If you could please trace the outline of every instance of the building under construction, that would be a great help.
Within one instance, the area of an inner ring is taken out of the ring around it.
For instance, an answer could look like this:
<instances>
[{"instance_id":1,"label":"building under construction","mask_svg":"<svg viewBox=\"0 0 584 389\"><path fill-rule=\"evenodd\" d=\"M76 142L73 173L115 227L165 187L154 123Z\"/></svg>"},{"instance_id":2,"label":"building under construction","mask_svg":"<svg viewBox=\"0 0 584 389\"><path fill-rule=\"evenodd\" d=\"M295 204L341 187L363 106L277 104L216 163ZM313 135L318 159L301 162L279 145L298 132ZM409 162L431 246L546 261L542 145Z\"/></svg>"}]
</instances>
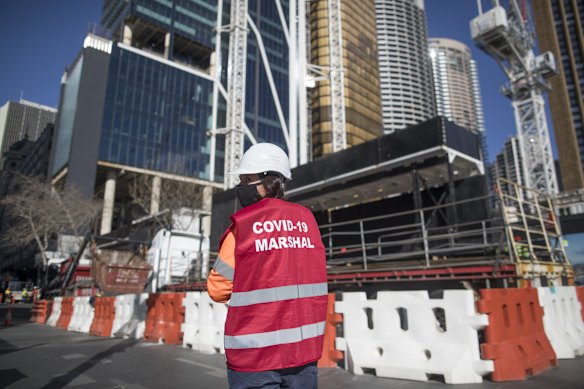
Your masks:
<instances>
[{"instance_id":1,"label":"building under construction","mask_svg":"<svg viewBox=\"0 0 584 389\"><path fill-rule=\"evenodd\" d=\"M492 192L487 186L477 135L442 118L438 117L421 124L389 134L317 160L292 170L293 180L288 184L287 199L309 207L317 218L326 250L330 284L332 289L363 288L371 291L380 288L412 288L437 289L461 287L469 282L478 287L512 286L529 283L536 285L566 285L572 277L572 270L561 245L560 231L550 198L534 190L526 197L520 194L527 189L507 181ZM229 217L238 207L234 190L215 194L213 204L211 247L217 247L218 241L229 222Z\"/></svg>"}]
</instances>

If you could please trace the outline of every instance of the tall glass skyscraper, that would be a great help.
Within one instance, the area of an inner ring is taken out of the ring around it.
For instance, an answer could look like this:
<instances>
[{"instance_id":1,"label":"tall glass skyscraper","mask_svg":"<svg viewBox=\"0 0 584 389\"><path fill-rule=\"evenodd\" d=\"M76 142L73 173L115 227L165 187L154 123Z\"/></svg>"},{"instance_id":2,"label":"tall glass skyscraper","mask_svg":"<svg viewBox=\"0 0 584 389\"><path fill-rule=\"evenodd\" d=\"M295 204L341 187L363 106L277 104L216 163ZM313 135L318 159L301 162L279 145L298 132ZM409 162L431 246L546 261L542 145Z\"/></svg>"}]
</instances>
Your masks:
<instances>
[{"instance_id":1,"label":"tall glass skyscraper","mask_svg":"<svg viewBox=\"0 0 584 389\"><path fill-rule=\"evenodd\" d=\"M104 0L101 31L87 36L83 48L63 76L59 114L50 169L54 182L61 180L80 189L89 196L105 190L104 198L113 199L115 193L127 189L127 172L191 183L208 187L222 188L224 137L218 133L214 173L211 177L212 144L210 130L225 128L226 103L223 95L219 95L217 107L217 124L213 126L213 94L215 69L219 67L221 83L226 87L227 79L229 33L222 32L220 54L215 52L216 29L218 16L218 2L211 0ZM286 148L273 97L269 91L267 74L258 48L258 38L251 30L248 36L245 118L246 125L257 141L270 141ZM260 34L283 111L287 112L288 84L288 61L285 37L275 3L258 0L249 0L248 14ZM230 1L225 0L220 18L222 27L229 24ZM115 208L113 203L104 206L104 216L108 207ZM288 2L282 2L286 14Z\"/></svg>"},{"instance_id":2,"label":"tall glass skyscraper","mask_svg":"<svg viewBox=\"0 0 584 389\"><path fill-rule=\"evenodd\" d=\"M15 143L26 138L31 141L36 141L48 124L54 124L57 110L54 108L23 100L17 101L7 101L0 109L0 168L2 165L2 156Z\"/></svg>"},{"instance_id":3,"label":"tall glass skyscraper","mask_svg":"<svg viewBox=\"0 0 584 389\"><path fill-rule=\"evenodd\" d=\"M375 0L377 33L377 42L379 53L379 69L383 116L383 127L386 132L392 132L418 123L436 116L436 111L430 61L428 53L426 18L423 0Z\"/></svg>"},{"instance_id":4,"label":"tall glass skyscraper","mask_svg":"<svg viewBox=\"0 0 584 389\"><path fill-rule=\"evenodd\" d=\"M564 190L572 190L584 188L584 32L584 0L549 0L531 2L540 50L542 52L550 51L554 54L560 75L551 78L550 107L559 159L562 181Z\"/></svg>"},{"instance_id":5,"label":"tall glass skyscraper","mask_svg":"<svg viewBox=\"0 0 584 389\"><path fill-rule=\"evenodd\" d=\"M382 134L381 106L377 57L378 53L375 24L375 5L373 0L339 0L341 26L344 87L343 95L345 111L346 144L350 147L375 138ZM332 104L330 80L326 80L318 83L311 93L313 157L317 158L333 152ZM311 63L325 67L331 66L329 30L329 0L319 0L310 3L311 52Z\"/></svg>"},{"instance_id":6,"label":"tall glass skyscraper","mask_svg":"<svg viewBox=\"0 0 584 389\"><path fill-rule=\"evenodd\" d=\"M257 38L250 30L247 41L246 88L246 113L245 122L258 141L262 141L274 143L286 149L285 143L274 100L271 95L266 70L263 64ZM281 106L283 112L288 112L288 52L286 38L279 18L276 1L248 0L248 13L261 35L266 54L270 64L270 68ZM284 14L288 15L288 0L281 1ZM227 54L224 58L224 69L227 69Z\"/></svg>"},{"instance_id":7,"label":"tall glass skyscraper","mask_svg":"<svg viewBox=\"0 0 584 389\"><path fill-rule=\"evenodd\" d=\"M494 162L490 167L490 176L494 184L498 178L503 178L521 185L525 185L525 180L523 166L523 161L521 155L519 143L517 137L514 136L507 139L501 152L497 154ZM514 190L508 187L508 185L503 183L502 186L504 193L514 193ZM523 195L527 198L526 194Z\"/></svg>"},{"instance_id":8,"label":"tall glass skyscraper","mask_svg":"<svg viewBox=\"0 0 584 389\"><path fill-rule=\"evenodd\" d=\"M476 62L472 59L470 49L460 41L444 38L430 38L428 41L430 58L431 60L436 101L437 113L447 118L462 127L472 131L480 136L483 155L483 160L487 160L484 133L484 118Z\"/></svg>"},{"instance_id":9,"label":"tall glass skyscraper","mask_svg":"<svg viewBox=\"0 0 584 389\"><path fill-rule=\"evenodd\" d=\"M433 74L437 109L438 115L444 116L460 126L471 130L476 133L482 133L484 129L483 116L476 62L472 59L470 49L462 43L451 39L443 38L430 38L428 42Z\"/></svg>"}]
</instances>

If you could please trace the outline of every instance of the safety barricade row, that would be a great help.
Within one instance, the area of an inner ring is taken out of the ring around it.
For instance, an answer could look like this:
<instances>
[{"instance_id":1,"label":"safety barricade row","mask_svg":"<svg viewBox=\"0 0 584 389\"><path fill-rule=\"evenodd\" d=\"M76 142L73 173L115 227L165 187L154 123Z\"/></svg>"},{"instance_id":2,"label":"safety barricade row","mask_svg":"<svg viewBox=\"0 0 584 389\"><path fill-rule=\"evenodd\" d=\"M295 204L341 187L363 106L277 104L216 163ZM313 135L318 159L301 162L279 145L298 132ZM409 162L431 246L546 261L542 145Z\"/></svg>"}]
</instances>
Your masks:
<instances>
[{"instance_id":1,"label":"safety barricade row","mask_svg":"<svg viewBox=\"0 0 584 389\"><path fill-rule=\"evenodd\" d=\"M182 343L183 347L189 347L197 351L205 353L225 353L224 346L224 329L227 313L227 304L217 303L210 299L206 292L187 292L183 300L184 312L184 322L181 327L183 334L183 339Z\"/></svg>"},{"instance_id":2,"label":"safety barricade row","mask_svg":"<svg viewBox=\"0 0 584 389\"><path fill-rule=\"evenodd\" d=\"M485 375L494 381L521 380L557 366L557 358L573 358L584 353L584 320L581 316L582 304L578 298L582 296L582 288L569 287L486 289L480 290L480 300L476 301L471 290L446 290L440 298L431 298L426 291L382 291L369 300L364 292L330 293L323 354L318 367L334 367L339 364L355 374L374 373L378 376L423 381L440 376L445 383L479 383ZM47 324L100 336L113 336L182 345L204 353L224 353L223 334L228 305L213 302L204 291L187 293L135 294L105 298L97 297L92 307L88 298L55 298ZM479 331L484 331L484 339L479 339Z\"/></svg>"},{"instance_id":3,"label":"safety barricade row","mask_svg":"<svg viewBox=\"0 0 584 389\"><path fill-rule=\"evenodd\" d=\"M581 317L581 305L574 287L567 287L557 286L559 287L537 288L539 302L544 312L543 321L545 332L556 354L557 358L562 359L574 358L584 354L584 323Z\"/></svg>"},{"instance_id":4,"label":"safety barricade row","mask_svg":"<svg viewBox=\"0 0 584 389\"><path fill-rule=\"evenodd\" d=\"M362 374L366 371L374 371L377 376L382 377L426 381L432 376L441 375L446 383L482 383L482 376L493 371L493 361L481 361L477 332L488 324L487 315L477 315L472 291L462 290L445 291L442 299L430 299L427 291L396 292L392 291L378 292L376 298L368 300L364 292L342 293L342 301L335 302L335 311L343 315L343 338L337 338L336 347L345 352L345 368L356 374Z\"/></svg>"}]
</instances>

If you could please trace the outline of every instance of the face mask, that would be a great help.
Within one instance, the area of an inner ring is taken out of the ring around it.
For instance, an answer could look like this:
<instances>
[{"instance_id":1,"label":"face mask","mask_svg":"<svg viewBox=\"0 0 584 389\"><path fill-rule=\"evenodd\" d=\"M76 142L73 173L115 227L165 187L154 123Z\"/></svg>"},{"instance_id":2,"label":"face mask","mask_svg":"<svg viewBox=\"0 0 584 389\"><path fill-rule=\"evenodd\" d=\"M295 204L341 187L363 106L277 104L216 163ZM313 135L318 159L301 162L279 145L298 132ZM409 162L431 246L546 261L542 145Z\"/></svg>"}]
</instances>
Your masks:
<instances>
[{"instance_id":1,"label":"face mask","mask_svg":"<svg viewBox=\"0 0 584 389\"><path fill-rule=\"evenodd\" d=\"M257 190L256 185L262 181L257 181L251 183L247 185L239 185L235 188L238 199L242 207L246 207L253 204L258 202L263 198L259 194Z\"/></svg>"}]
</instances>

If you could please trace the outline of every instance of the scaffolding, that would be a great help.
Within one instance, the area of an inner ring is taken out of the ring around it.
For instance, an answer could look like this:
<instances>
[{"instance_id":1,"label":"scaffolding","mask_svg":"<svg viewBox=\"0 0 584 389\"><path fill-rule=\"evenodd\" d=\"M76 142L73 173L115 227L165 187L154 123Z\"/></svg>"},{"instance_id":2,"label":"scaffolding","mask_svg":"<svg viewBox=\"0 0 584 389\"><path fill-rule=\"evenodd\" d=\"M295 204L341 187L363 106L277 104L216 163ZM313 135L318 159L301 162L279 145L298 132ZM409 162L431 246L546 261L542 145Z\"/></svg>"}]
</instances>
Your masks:
<instances>
[{"instance_id":1,"label":"scaffolding","mask_svg":"<svg viewBox=\"0 0 584 389\"><path fill-rule=\"evenodd\" d=\"M214 67L211 72L214 80L213 101L213 115L210 134L211 138L211 153L210 176L214 178L215 172L216 134L225 134L225 188L235 187L238 177L227 174L235 169L243 154L244 142L246 135L253 145L257 142L245 123L245 90L247 47L247 35L250 31L254 34L267 77L270 90L275 106L292 167L309 162L311 153L310 140L310 127L307 100L307 89L315 82L329 80L331 84L331 98L333 133L333 151L339 151L346 148L345 108L344 103L344 79L342 45L341 0L328 0L330 67L324 68L307 63L307 0L291 0L288 4L288 19L285 15L281 0L274 0L287 45L289 59L288 96L288 111L286 116L281 103L283 98L276 88L267 54L261 33L248 13L248 0L232 0L229 26L222 26L221 14L218 14L217 21L214 60ZM221 51L221 33L229 32L228 84L226 89L220 82ZM223 96L227 103L227 121L225 129L217 129L217 106L219 93ZM223 0L218 1L218 13L222 12Z\"/></svg>"},{"instance_id":2,"label":"scaffolding","mask_svg":"<svg viewBox=\"0 0 584 389\"><path fill-rule=\"evenodd\" d=\"M539 273L544 273L550 269L558 270L567 275L572 273L571 265L564 248L559 220L552 199L548 194L528 188L524 186L499 177L497 181L497 191L510 249L514 262L518 264L519 273L528 276L525 278L532 278ZM504 187L509 189L504 191Z\"/></svg>"}]
</instances>

